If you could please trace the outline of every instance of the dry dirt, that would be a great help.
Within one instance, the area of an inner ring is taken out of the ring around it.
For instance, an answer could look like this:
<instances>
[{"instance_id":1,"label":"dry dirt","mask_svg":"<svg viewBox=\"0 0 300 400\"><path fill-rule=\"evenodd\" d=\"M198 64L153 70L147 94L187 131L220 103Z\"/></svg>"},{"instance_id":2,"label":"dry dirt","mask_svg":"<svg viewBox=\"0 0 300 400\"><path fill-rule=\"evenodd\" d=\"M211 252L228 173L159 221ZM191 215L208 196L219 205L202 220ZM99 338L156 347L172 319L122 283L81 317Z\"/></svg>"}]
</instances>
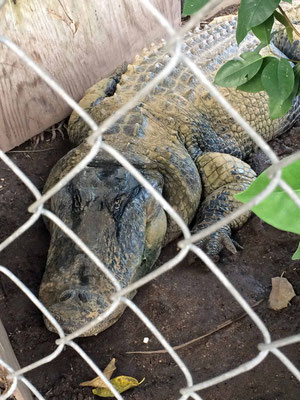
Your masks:
<instances>
[{"instance_id":1,"label":"dry dirt","mask_svg":"<svg viewBox=\"0 0 300 400\"><path fill-rule=\"evenodd\" d=\"M211 272L199 261L190 266L184 261L179 266L139 290L135 301L171 344L178 345L205 334L229 319L233 319L243 314L241 309ZM295 297L288 308L276 313L268 309L266 300L270 291L272 277L280 275L283 271L294 287L296 294L300 294L300 262L291 261L291 256L297 245L298 239L295 235L274 229L253 216L250 220L234 237L245 247L235 257L224 253L218 265L244 297L252 304L264 299L256 310L269 329L274 340L300 332L300 296ZM160 345L143 324L130 310L126 310L122 318L112 327L96 337L76 339L82 347L100 367L104 368L113 356L117 359L118 373L146 379L140 387L125 394L125 398L145 400L156 399L172 400L179 397L178 388L185 386L185 380L178 367L168 354L126 354L132 351L161 349ZM248 316L222 330L194 344L179 350L179 354L190 369L196 382L207 379L229 370L257 355L257 345L264 339ZM56 335L46 330L40 312L10 280L1 275L0 282L1 316L20 364L24 366L41 358L54 350ZM276 400L299 400L300 385L288 370L274 356L270 355L254 370L201 392L205 400ZM93 372L72 349L67 348L54 361L27 374L31 381L47 399L93 399L90 389L78 387L79 382L93 378ZM38 220L29 230L0 254L0 264L7 267L21 279L33 293L37 294L46 260L49 236L42 220ZM0 164L1 189L0 206L1 242L28 218L26 210L33 199L30 193L6 165ZM11 158L41 190L52 165L69 149L69 141L60 139L42 143L34 150L30 142L8 154ZM273 141L272 145L281 157L300 148L299 127L282 137ZM283 347L283 352L300 368L300 344ZM176 252L176 244L164 249L157 265L172 257ZM258 152L253 163L258 171L266 167L267 158ZM151 338L148 344L143 343L144 336Z\"/></svg>"},{"instance_id":2,"label":"dry dirt","mask_svg":"<svg viewBox=\"0 0 300 400\"><path fill-rule=\"evenodd\" d=\"M273 339L282 338L300 332L300 263L290 260L299 240L295 235L274 229L253 216L234 238L245 247L235 256L223 253L219 265L221 269L249 303L253 304L262 299L256 310L267 326ZM243 311L213 274L199 260L189 267L184 260L179 266L139 290L135 302L143 311L172 345L179 345L210 332L224 322L242 315ZM130 310L126 310L122 318L112 327L96 337L82 338L75 340L102 370L113 356L117 359L117 374L147 379L140 387L124 393L124 398L134 400L174 400L180 397L178 390L186 384L184 376L168 354L127 354L133 351L158 350L161 346L140 320ZM257 355L257 344L263 341L261 334L249 317L244 317L223 329L189 346L183 347L178 353L190 370L196 383L202 381L234 368ZM0 315L21 366L29 364L54 351L56 335L47 331L44 325L41 314L25 295L7 278L0 275ZM298 400L300 395L300 384L278 359L270 354L259 366L248 372L198 393L206 400ZM95 377L88 365L68 346L55 360L25 375L48 400L81 400L94 398L90 389L78 387L80 382ZM25 233L0 254L0 264L7 267L22 280L33 293L37 295L46 260L49 236L41 218ZM0 163L0 241L4 240L29 217L26 209L33 200L32 196L22 183L5 165ZM41 190L52 166L71 146L59 136L57 140L42 142L35 150L29 142L9 154L12 159ZM272 277L281 275L283 271L293 285L297 295L291 302L290 306L278 313L267 308L267 300L270 290ZM281 157L300 149L299 128L272 142L272 146ZM282 348L283 353L300 369L300 343ZM174 244L163 250L157 266L169 259L177 252ZM253 163L259 172L269 164L266 157L258 152ZM150 337L148 344L143 343L143 337Z\"/></svg>"}]
</instances>

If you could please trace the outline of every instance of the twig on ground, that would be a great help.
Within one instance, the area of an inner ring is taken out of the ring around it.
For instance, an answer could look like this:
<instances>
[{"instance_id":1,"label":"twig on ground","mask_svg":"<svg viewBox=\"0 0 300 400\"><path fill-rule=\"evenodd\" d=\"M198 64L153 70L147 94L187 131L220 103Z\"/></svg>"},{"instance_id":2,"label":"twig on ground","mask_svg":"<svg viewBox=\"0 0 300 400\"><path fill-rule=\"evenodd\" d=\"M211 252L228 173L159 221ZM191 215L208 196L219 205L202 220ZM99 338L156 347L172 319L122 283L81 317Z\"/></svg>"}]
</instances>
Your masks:
<instances>
[{"instance_id":1,"label":"twig on ground","mask_svg":"<svg viewBox=\"0 0 300 400\"><path fill-rule=\"evenodd\" d=\"M44 152L48 151L55 150L55 148L49 148L47 149L28 150L12 150L7 152L8 154L11 153L35 153Z\"/></svg>"},{"instance_id":2,"label":"twig on ground","mask_svg":"<svg viewBox=\"0 0 300 400\"><path fill-rule=\"evenodd\" d=\"M217 327L211 330L205 334L191 340L182 344L173 347L172 346L173 350L177 350L181 349L212 335L217 332L234 323L242 319L247 316L248 316L248 313L243 313L243 314L233 319L230 319L217 326ZM165 349L159 349L161 350L145 351L130 351L125 353L128 354L146 354L150 355L153 354L164 354L169 352ZM261 299L250 307L255 308L262 303L265 299Z\"/></svg>"}]
</instances>

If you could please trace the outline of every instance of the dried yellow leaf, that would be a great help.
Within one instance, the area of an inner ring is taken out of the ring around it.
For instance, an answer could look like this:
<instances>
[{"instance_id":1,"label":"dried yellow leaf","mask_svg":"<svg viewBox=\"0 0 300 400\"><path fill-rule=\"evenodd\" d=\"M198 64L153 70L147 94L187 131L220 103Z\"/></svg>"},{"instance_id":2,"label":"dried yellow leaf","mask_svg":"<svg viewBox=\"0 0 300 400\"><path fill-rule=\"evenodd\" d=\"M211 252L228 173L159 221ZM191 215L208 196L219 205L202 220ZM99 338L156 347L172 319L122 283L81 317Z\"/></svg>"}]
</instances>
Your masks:
<instances>
[{"instance_id":1,"label":"dried yellow leaf","mask_svg":"<svg viewBox=\"0 0 300 400\"><path fill-rule=\"evenodd\" d=\"M80 386L90 386L98 388L107 388L107 386L103 380L99 376L93 379L93 380L80 383ZM103 372L104 376L109 380L111 377L116 368L115 363L115 359L114 357L106 367Z\"/></svg>"},{"instance_id":2,"label":"dried yellow leaf","mask_svg":"<svg viewBox=\"0 0 300 400\"><path fill-rule=\"evenodd\" d=\"M111 379L110 382L115 388L118 392L119 393L121 393L129 389L138 386L146 379L144 378L139 382L134 378L127 376L118 376L118 377ZM101 397L114 397L113 393L107 388L97 388L92 390L93 394L94 394Z\"/></svg>"},{"instance_id":3,"label":"dried yellow leaf","mask_svg":"<svg viewBox=\"0 0 300 400\"><path fill-rule=\"evenodd\" d=\"M116 361L114 357L106 367L103 372L103 373L107 379L110 379L113 373L116 369L115 362L116 364Z\"/></svg>"}]
</instances>

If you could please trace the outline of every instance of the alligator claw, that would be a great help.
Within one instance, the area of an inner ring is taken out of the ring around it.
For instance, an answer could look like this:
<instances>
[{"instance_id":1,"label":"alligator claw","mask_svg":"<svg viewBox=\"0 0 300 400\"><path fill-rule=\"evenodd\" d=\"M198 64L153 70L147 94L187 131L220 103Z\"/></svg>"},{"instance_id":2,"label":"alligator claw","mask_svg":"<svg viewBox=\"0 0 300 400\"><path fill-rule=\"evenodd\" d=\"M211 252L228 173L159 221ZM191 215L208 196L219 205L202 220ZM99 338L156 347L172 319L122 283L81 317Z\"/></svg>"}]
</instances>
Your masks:
<instances>
[{"instance_id":1,"label":"alligator claw","mask_svg":"<svg viewBox=\"0 0 300 400\"><path fill-rule=\"evenodd\" d=\"M215 262L219 261L219 255L221 251L225 248L232 254L237 254L237 249L242 249L241 245L231 238L231 230L229 226L225 226L216 231L209 235L203 239L202 239L194 244L199 247ZM194 262L197 256L193 252L188 257L188 263L191 264ZM201 226L201 223L197 230L193 230L193 233L207 227L206 225Z\"/></svg>"},{"instance_id":2,"label":"alligator claw","mask_svg":"<svg viewBox=\"0 0 300 400\"><path fill-rule=\"evenodd\" d=\"M221 232L221 237L220 239L222 243L222 244L227 250L233 254L236 254L237 252L237 250L234 241L226 234L222 234ZM217 231L216 233L218 233Z\"/></svg>"}]
</instances>

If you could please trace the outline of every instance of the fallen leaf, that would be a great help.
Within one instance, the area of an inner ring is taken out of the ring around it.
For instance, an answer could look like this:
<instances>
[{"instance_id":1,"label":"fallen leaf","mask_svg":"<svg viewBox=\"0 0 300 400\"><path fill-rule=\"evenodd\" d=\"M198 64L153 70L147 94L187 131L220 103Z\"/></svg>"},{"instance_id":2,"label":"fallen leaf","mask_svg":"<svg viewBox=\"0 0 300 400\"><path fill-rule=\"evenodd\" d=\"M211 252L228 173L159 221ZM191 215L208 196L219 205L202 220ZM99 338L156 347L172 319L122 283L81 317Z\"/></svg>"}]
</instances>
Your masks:
<instances>
[{"instance_id":1,"label":"fallen leaf","mask_svg":"<svg viewBox=\"0 0 300 400\"><path fill-rule=\"evenodd\" d=\"M119 376L115 378L110 379L112 375L116 368L115 363L115 358L113 358L104 370L103 373L106 378L111 380L110 382L115 388L119 393L121 393L131 388L135 387L139 385L143 382L145 378L139 382L134 378L127 376ZM93 394L97 395L101 397L114 397L113 393L108 388L104 381L98 376L93 380L80 383L80 386L91 386L96 388L92 390Z\"/></svg>"},{"instance_id":2,"label":"fallen leaf","mask_svg":"<svg viewBox=\"0 0 300 400\"><path fill-rule=\"evenodd\" d=\"M115 362L116 364L116 361L114 357L106 367L103 372L103 373L107 379L110 379L113 373L116 369Z\"/></svg>"},{"instance_id":3,"label":"fallen leaf","mask_svg":"<svg viewBox=\"0 0 300 400\"><path fill-rule=\"evenodd\" d=\"M144 378L139 382L134 378L127 376L118 376L118 377L111 379L110 382L115 388L118 392L119 393L121 393L129 389L138 386L146 379ZM101 397L114 397L113 393L107 388L101 388L97 388L92 390L93 394L94 394Z\"/></svg>"},{"instance_id":4,"label":"fallen leaf","mask_svg":"<svg viewBox=\"0 0 300 400\"><path fill-rule=\"evenodd\" d=\"M296 295L293 288L291 284L286 278L280 277L275 277L273 278L272 279L272 289L269 298L269 308L273 309L274 310L280 310L288 306L290 300Z\"/></svg>"},{"instance_id":5,"label":"fallen leaf","mask_svg":"<svg viewBox=\"0 0 300 400\"><path fill-rule=\"evenodd\" d=\"M101 378L99 376L93 379L93 380L80 383L80 386L91 386L97 388L107 388L107 386ZM116 368L115 363L115 359L114 357L106 367L103 372L104 376L109 380L111 377Z\"/></svg>"}]
</instances>

